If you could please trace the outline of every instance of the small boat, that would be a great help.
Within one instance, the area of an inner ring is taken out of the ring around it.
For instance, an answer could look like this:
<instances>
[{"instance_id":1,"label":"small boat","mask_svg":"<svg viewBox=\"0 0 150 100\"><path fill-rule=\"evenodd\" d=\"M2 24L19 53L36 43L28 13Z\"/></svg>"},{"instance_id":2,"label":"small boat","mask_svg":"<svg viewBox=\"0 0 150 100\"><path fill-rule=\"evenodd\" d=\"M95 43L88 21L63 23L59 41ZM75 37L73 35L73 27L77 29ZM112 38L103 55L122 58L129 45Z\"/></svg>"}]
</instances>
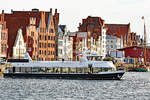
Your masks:
<instances>
[{"instance_id":1,"label":"small boat","mask_svg":"<svg viewBox=\"0 0 150 100\"><path fill-rule=\"evenodd\" d=\"M141 65L138 67L136 67L136 71L139 72L149 72L150 71L150 67L149 66Z\"/></svg>"},{"instance_id":2,"label":"small boat","mask_svg":"<svg viewBox=\"0 0 150 100\"><path fill-rule=\"evenodd\" d=\"M87 58L87 56L83 56L80 60L81 61L41 61L31 62L33 61L27 62L23 62L11 63L13 67L10 67L6 69L5 68L4 77L21 78L47 78L66 79L84 79L103 80L120 80L125 72L126 71L116 71L116 67L114 65L111 61L89 61Z\"/></svg>"}]
</instances>

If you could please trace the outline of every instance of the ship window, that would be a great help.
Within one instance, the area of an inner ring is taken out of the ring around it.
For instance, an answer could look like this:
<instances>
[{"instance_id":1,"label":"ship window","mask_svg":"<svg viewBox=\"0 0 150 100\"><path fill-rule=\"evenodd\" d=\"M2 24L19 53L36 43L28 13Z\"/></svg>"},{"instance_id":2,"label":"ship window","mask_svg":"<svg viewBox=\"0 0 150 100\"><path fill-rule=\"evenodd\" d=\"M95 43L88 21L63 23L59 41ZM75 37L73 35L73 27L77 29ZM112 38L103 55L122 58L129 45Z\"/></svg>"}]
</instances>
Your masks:
<instances>
[{"instance_id":1,"label":"ship window","mask_svg":"<svg viewBox=\"0 0 150 100\"><path fill-rule=\"evenodd\" d=\"M93 73L96 73L101 72L100 68L94 68Z\"/></svg>"},{"instance_id":2,"label":"ship window","mask_svg":"<svg viewBox=\"0 0 150 100\"><path fill-rule=\"evenodd\" d=\"M70 71L70 73L76 73L76 68L71 68Z\"/></svg>"},{"instance_id":3,"label":"ship window","mask_svg":"<svg viewBox=\"0 0 150 100\"><path fill-rule=\"evenodd\" d=\"M77 69L77 73L82 73L82 68L77 68L76 71Z\"/></svg>"},{"instance_id":4,"label":"ship window","mask_svg":"<svg viewBox=\"0 0 150 100\"><path fill-rule=\"evenodd\" d=\"M62 73L68 73L68 68L62 68Z\"/></svg>"}]
</instances>

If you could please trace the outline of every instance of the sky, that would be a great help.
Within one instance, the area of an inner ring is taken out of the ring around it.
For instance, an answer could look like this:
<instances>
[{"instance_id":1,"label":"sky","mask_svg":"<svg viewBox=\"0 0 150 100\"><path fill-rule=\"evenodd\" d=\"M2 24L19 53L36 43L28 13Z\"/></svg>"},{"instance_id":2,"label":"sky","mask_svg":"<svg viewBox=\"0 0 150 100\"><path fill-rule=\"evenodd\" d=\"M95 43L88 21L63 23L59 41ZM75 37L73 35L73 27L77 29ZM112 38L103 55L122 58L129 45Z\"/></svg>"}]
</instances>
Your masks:
<instances>
[{"instance_id":1,"label":"sky","mask_svg":"<svg viewBox=\"0 0 150 100\"><path fill-rule=\"evenodd\" d=\"M11 9L16 10L25 10L23 11L29 10L29 11L33 8L37 8L42 11L49 11L51 7L52 8L54 13L54 9L57 8L59 13L60 13L60 23L58 24L63 24L67 25L68 30L73 31L77 31L77 27L79 26L79 23L82 23L82 19L86 18L89 16L96 16L100 17L105 20L105 23L116 24L126 24L130 23L131 25L131 30L132 32L136 32L137 34L142 36L144 32L144 22L141 18L143 15L145 19L146 31L148 40L149 42L150 35L149 37L150 29L150 13L148 13L150 8L149 3L150 5L150 0L22 0L2 0L0 4L0 11L4 10L6 14L7 13L10 13Z\"/></svg>"}]
</instances>

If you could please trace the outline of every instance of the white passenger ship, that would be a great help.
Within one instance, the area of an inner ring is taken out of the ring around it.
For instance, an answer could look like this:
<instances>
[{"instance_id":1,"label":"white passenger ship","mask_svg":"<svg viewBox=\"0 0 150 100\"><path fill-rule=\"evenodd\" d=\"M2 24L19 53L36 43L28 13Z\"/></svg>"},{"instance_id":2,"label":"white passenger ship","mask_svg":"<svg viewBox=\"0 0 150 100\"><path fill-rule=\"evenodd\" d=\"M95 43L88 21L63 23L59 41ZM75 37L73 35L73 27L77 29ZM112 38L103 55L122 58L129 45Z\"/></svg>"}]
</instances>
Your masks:
<instances>
[{"instance_id":1,"label":"white passenger ship","mask_svg":"<svg viewBox=\"0 0 150 100\"><path fill-rule=\"evenodd\" d=\"M84 54L80 61L40 61L32 62L31 58L27 54L29 62L9 62L11 63L13 67L10 67L6 69L4 73L4 77L23 78L49 78L68 79L88 79L105 80L109 79L116 80L120 80L123 75L126 72L124 71L116 71L116 68L112 62L113 61L92 61L92 58L99 60L97 59L101 56L95 55L86 55ZM89 59L91 59L91 60L87 60ZM88 56L88 59L87 58Z\"/></svg>"}]
</instances>

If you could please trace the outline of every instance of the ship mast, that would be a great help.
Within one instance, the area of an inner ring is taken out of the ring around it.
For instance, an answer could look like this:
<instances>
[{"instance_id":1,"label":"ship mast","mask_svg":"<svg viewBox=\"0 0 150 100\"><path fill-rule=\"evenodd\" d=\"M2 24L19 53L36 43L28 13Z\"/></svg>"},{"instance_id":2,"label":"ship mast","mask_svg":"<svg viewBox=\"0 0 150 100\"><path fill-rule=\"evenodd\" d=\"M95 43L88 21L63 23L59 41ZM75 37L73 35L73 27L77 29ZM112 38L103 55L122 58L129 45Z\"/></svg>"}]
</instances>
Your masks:
<instances>
[{"instance_id":1,"label":"ship mast","mask_svg":"<svg viewBox=\"0 0 150 100\"><path fill-rule=\"evenodd\" d=\"M144 22L144 53L143 51L144 55L144 65L146 65L146 29L144 15L142 18Z\"/></svg>"}]
</instances>

